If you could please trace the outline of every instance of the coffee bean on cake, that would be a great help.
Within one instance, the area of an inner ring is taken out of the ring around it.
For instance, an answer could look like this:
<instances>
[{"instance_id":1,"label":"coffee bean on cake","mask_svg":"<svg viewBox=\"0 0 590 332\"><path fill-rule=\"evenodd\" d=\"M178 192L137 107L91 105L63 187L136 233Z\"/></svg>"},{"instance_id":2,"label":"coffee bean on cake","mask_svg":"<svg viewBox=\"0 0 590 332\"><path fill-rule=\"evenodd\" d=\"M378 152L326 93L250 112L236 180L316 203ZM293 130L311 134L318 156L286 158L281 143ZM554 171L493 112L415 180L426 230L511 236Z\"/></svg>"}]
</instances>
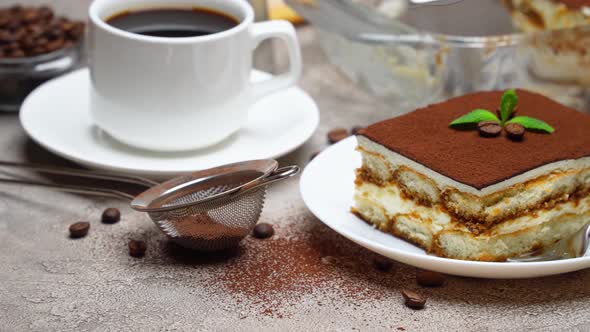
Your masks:
<instances>
[{"instance_id":1,"label":"coffee bean on cake","mask_svg":"<svg viewBox=\"0 0 590 332\"><path fill-rule=\"evenodd\" d=\"M525 133L525 129L521 124L515 123L509 123L507 124L506 124L505 128L508 138L515 141L521 141L524 137Z\"/></svg>"},{"instance_id":2,"label":"coffee bean on cake","mask_svg":"<svg viewBox=\"0 0 590 332\"><path fill-rule=\"evenodd\" d=\"M496 137L501 134L502 130L502 127L498 122L494 121L482 121L477 125L480 136L485 137Z\"/></svg>"}]
</instances>

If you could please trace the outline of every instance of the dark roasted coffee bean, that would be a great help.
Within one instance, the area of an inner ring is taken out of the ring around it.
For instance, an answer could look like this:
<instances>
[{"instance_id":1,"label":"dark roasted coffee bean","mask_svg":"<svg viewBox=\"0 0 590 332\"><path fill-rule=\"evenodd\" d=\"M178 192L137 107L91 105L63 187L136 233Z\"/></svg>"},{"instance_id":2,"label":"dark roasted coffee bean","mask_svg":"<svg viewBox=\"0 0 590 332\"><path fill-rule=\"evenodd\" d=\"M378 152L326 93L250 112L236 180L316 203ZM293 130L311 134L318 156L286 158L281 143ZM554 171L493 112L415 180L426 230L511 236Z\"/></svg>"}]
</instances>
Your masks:
<instances>
[{"instance_id":1,"label":"dark roasted coffee bean","mask_svg":"<svg viewBox=\"0 0 590 332\"><path fill-rule=\"evenodd\" d=\"M254 227L253 232L253 236L260 239L263 239L271 237L274 235L274 231L273 226L267 223L259 223Z\"/></svg>"},{"instance_id":2,"label":"dark roasted coffee bean","mask_svg":"<svg viewBox=\"0 0 590 332\"><path fill-rule=\"evenodd\" d=\"M402 290L401 292L403 297L405 301L406 306L413 309L420 309L424 308L426 301L426 299L418 294L412 291L408 290Z\"/></svg>"},{"instance_id":3,"label":"dark roasted coffee bean","mask_svg":"<svg viewBox=\"0 0 590 332\"><path fill-rule=\"evenodd\" d=\"M502 130L502 128L498 122L494 121L480 121L477 126L480 136L485 137L496 137L501 134Z\"/></svg>"},{"instance_id":4,"label":"dark roasted coffee bean","mask_svg":"<svg viewBox=\"0 0 590 332\"><path fill-rule=\"evenodd\" d=\"M36 45L34 38L30 37L24 37L20 42L21 47L27 50L29 50L33 49Z\"/></svg>"},{"instance_id":5,"label":"dark roasted coffee bean","mask_svg":"<svg viewBox=\"0 0 590 332\"><path fill-rule=\"evenodd\" d=\"M52 52L62 48L64 43L64 40L62 39L56 39L58 40L51 41L45 46L48 52Z\"/></svg>"},{"instance_id":6,"label":"dark roasted coffee bean","mask_svg":"<svg viewBox=\"0 0 590 332\"><path fill-rule=\"evenodd\" d=\"M525 128L520 124L514 123L510 123L505 125L505 129L507 133L508 138L515 141L519 141L523 139L525 134Z\"/></svg>"},{"instance_id":7,"label":"dark roasted coffee bean","mask_svg":"<svg viewBox=\"0 0 590 332\"><path fill-rule=\"evenodd\" d=\"M59 26L61 30L67 32L73 29L75 26L74 22L72 22L66 21L68 22L64 22L60 23L60 26Z\"/></svg>"},{"instance_id":8,"label":"dark roasted coffee bean","mask_svg":"<svg viewBox=\"0 0 590 332\"><path fill-rule=\"evenodd\" d=\"M128 243L129 255L133 257L139 258L144 256L147 249L147 245L144 241L136 240L130 240Z\"/></svg>"},{"instance_id":9,"label":"dark roasted coffee bean","mask_svg":"<svg viewBox=\"0 0 590 332\"><path fill-rule=\"evenodd\" d=\"M103 223L112 224L119 222L121 218L121 214L119 210L116 208L109 208L105 210L104 211L102 215L101 220Z\"/></svg>"},{"instance_id":10,"label":"dark roasted coffee bean","mask_svg":"<svg viewBox=\"0 0 590 332\"><path fill-rule=\"evenodd\" d=\"M70 237L73 238L81 238L87 235L88 232L90 228L90 223L88 222L77 222L69 226Z\"/></svg>"},{"instance_id":11,"label":"dark roasted coffee bean","mask_svg":"<svg viewBox=\"0 0 590 332\"><path fill-rule=\"evenodd\" d=\"M388 272L392 269L393 265L392 261L391 260L387 258L382 256L378 256L373 260L373 264L376 269L382 272Z\"/></svg>"},{"instance_id":12,"label":"dark roasted coffee bean","mask_svg":"<svg viewBox=\"0 0 590 332\"><path fill-rule=\"evenodd\" d=\"M12 42L8 44L3 48L9 52L6 53L11 53L15 51L20 50L20 45L16 42Z\"/></svg>"},{"instance_id":13,"label":"dark roasted coffee bean","mask_svg":"<svg viewBox=\"0 0 590 332\"><path fill-rule=\"evenodd\" d=\"M353 135L357 135L359 131L363 129L363 127L359 126L355 126L351 128L351 134Z\"/></svg>"},{"instance_id":14,"label":"dark roasted coffee bean","mask_svg":"<svg viewBox=\"0 0 590 332\"><path fill-rule=\"evenodd\" d=\"M21 27L20 27L12 33L14 40L18 41L26 37L27 37L27 32L25 28Z\"/></svg>"},{"instance_id":15,"label":"dark roasted coffee bean","mask_svg":"<svg viewBox=\"0 0 590 332\"><path fill-rule=\"evenodd\" d=\"M15 49L17 50L13 50L10 54L9 52L9 57L16 58L18 58L25 57L25 53L24 51L20 49Z\"/></svg>"},{"instance_id":16,"label":"dark roasted coffee bean","mask_svg":"<svg viewBox=\"0 0 590 332\"><path fill-rule=\"evenodd\" d=\"M54 40L59 39L63 36L64 32L61 30L57 28L53 28L47 31L46 30L45 36L50 40Z\"/></svg>"},{"instance_id":17,"label":"dark roasted coffee bean","mask_svg":"<svg viewBox=\"0 0 590 332\"><path fill-rule=\"evenodd\" d=\"M54 14L52 9L46 6L42 6L40 7L39 8L39 13L42 18L46 20L53 18Z\"/></svg>"},{"instance_id":18,"label":"dark roasted coffee bean","mask_svg":"<svg viewBox=\"0 0 590 332\"><path fill-rule=\"evenodd\" d=\"M23 10L23 6L18 4L11 6L9 10L13 13L17 13L22 11Z\"/></svg>"},{"instance_id":19,"label":"dark roasted coffee bean","mask_svg":"<svg viewBox=\"0 0 590 332\"><path fill-rule=\"evenodd\" d=\"M68 32L69 37L75 40L77 40L82 37L85 27L84 23L78 22L76 22L73 28L70 30Z\"/></svg>"},{"instance_id":20,"label":"dark roasted coffee bean","mask_svg":"<svg viewBox=\"0 0 590 332\"><path fill-rule=\"evenodd\" d=\"M49 42L46 38L42 37L36 40L36 42L37 46L41 47L45 47Z\"/></svg>"},{"instance_id":21,"label":"dark roasted coffee bean","mask_svg":"<svg viewBox=\"0 0 590 332\"><path fill-rule=\"evenodd\" d=\"M43 28L38 25L29 25L27 28L28 33L26 34L30 37L34 39L35 39L41 36L44 32Z\"/></svg>"},{"instance_id":22,"label":"dark roasted coffee bean","mask_svg":"<svg viewBox=\"0 0 590 332\"><path fill-rule=\"evenodd\" d=\"M21 23L17 20L13 19L11 19L6 26L6 28L13 31L20 27Z\"/></svg>"},{"instance_id":23,"label":"dark roasted coffee bean","mask_svg":"<svg viewBox=\"0 0 590 332\"><path fill-rule=\"evenodd\" d=\"M444 285L445 281L445 276L437 272L429 271L418 271L416 274L416 280L418 285L425 287L439 287Z\"/></svg>"},{"instance_id":24,"label":"dark roasted coffee bean","mask_svg":"<svg viewBox=\"0 0 590 332\"><path fill-rule=\"evenodd\" d=\"M0 43L6 43L13 42L15 39L13 35L9 31L5 30L0 30Z\"/></svg>"},{"instance_id":25,"label":"dark roasted coffee bean","mask_svg":"<svg viewBox=\"0 0 590 332\"><path fill-rule=\"evenodd\" d=\"M328 137L328 141L332 144L336 143L348 137L349 135L348 130L347 130L343 128L337 128L330 131L329 130Z\"/></svg>"},{"instance_id":26,"label":"dark roasted coffee bean","mask_svg":"<svg viewBox=\"0 0 590 332\"><path fill-rule=\"evenodd\" d=\"M42 54L47 53L47 51L44 47L38 46L34 48L33 48L31 52L32 55L38 55Z\"/></svg>"},{"instance_id":27,"label":"dark roasted coffee bean","mask_svg":"<svg viewBox=\"0 0 590 332\"><path fill-rule=\"evenodd\" d=\"M22 14L21 20L26 23L33 23L37 21L41 18L39 13L37 9L32 9L32 8L24 11Z\"/></svg>"}]
</instances>

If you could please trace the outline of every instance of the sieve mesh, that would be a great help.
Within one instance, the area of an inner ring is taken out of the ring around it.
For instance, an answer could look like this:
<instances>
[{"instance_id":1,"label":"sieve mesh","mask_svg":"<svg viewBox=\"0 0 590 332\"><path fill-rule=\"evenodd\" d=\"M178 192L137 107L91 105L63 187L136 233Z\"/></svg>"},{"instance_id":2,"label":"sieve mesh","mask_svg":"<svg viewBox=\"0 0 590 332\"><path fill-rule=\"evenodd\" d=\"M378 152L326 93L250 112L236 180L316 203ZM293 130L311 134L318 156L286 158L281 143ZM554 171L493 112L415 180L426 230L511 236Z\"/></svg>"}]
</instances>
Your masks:
<instances>
[{"instance_id":1,"label":"sieve mesh","mask_svg":"<svg viewBox=\"0 0 590 332\"><path fill-rule=\"evenodd\" d=\"M217 185L200 189L178 197L170 194L171 198L160 202L161 206L166 207L185 206L161 212L152 212L148 214L165 234L182 246L202 250L217 250L236 245L242 239L249 234L259 218L264 204L266 189L266 185L242 194L232 195L233 194L222 195L233 189L240 187L257 178L258 173L244 173L239 177L234 176L223 180L232 183L221 183ZM216 200L205 200L216 195L220 195Z\"/></svg>"}]
</instances>

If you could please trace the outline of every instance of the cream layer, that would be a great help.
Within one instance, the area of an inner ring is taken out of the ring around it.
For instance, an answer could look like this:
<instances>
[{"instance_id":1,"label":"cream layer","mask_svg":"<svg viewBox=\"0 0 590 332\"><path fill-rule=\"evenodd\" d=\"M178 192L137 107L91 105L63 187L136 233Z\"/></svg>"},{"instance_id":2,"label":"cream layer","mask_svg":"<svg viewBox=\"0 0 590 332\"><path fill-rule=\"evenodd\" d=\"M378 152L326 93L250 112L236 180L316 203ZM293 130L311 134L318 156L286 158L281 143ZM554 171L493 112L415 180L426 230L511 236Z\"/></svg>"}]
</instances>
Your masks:
<instances>
[{"instance_id":1,"label":"cream layer","mask_svg":"<svg viewBox=\"0 0 590 332\"><path fill-rule=\"evenodd\" d=\"M426 250L441 256L460 259L502 261L509 257L517 256L532 250L549 246L561 239L570 237L585 224L590 216L590 196L561 203L549 209L541 209L516 218L504 220L479 235L475 235L461 223L456 221L441 205L426 207L405 196L396 184L381 186L365 182L357 182L354 198L354 211L367 221L384 231L393 234L417 244Z\"/></svg>"}]
</instances>

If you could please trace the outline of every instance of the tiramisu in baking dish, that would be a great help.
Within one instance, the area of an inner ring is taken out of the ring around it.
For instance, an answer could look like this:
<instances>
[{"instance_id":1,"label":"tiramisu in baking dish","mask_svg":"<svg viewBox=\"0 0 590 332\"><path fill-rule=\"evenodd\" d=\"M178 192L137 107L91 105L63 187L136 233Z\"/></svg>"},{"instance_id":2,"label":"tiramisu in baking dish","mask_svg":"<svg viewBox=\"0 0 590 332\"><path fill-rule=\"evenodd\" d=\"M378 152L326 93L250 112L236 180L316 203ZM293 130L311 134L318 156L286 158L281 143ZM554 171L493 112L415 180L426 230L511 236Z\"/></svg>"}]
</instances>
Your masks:
<instances>
[{"instance_id":1,"label":"tiramisu in baking dish","mask_svg":"<svg viewBox=\"0 0 590 332\"><path fill-rule=\"evenodd\" d=\"M590 24L590 0L503 0L511 12L514 24L522 30L527 32L540 30L569 28L584 25Z\"/></svg>"}]
</instances>

